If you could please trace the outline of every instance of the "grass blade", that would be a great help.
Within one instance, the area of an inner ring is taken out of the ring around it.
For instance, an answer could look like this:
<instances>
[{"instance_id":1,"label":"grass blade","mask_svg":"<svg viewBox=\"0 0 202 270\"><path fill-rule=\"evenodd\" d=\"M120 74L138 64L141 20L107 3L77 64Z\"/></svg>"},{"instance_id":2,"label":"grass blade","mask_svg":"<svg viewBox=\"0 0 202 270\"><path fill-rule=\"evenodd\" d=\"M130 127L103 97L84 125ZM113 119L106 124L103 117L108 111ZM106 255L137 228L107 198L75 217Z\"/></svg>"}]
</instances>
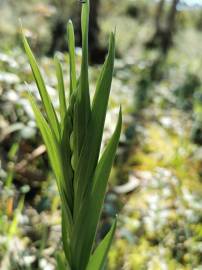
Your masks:
<instances>
[{"instance_id":1,"label":"grass blade","mask_svg":"<svg viewBox=\"0 0 202 270\"><path fill-rule=\"evenodd\" d=\"M70 266L69 265L68 263L66 266L66 263L62 255L61 254L57 254L56 257L57 266L56 264L56 270L71 270Z\"/></svg>"},{"instance_id":2,"label":"grass blade","mask_svg":"<svg viewBox=\"0 0 202 270\"><path fill-rule=\"evenodd\" d=\"M66 225L68 222L68 220L65 220L68 218L65 212L65 210L62 206L62 224L61 222L62 235L63 249L67 260L71 259L70 258L70 236Z\"/></svg>"},{"instance_id":3,"label":"grass blade","mask_svg":"<svg viewBox=\"0 0 202 270\"><path fill-rule=\"evenodd\" d=\"M75 141L76 151L78 152L78 156L79 156L82 148L83 142L84 137L85 139L90 113L90 98L89 91L88 68L88 38L89 16L89 0L86 1L86 2L82 4L82 16L81 20L82 36L82 56L81 71L78 88L77 100L75 106L76 106L75 111L75 121L74 123L76 136L77 140Z\"/></svg>"},{"instance_id":4,"label":"grass blade","mask_svg":"<svg viewBox=\"0 0 202 270\"><path fill-rule=\"evenodd\" d=\"M78 169L75 175L75 188L77 197L75 204L77 209L79 202L81 202L89 183L89 178L91 178L99 157L100 148L104 126L105 119L112 79L114 64L115 45L115 41L114 34L111 34L110 41L108 57L107 58L104 65L99 79L97 85L95 96L93 100L92 110L91 117L86 138L83 144L84 146L81 153L78 164ZM82 184L79 183L78 179L82 179ZM89 156L88 153L92 153Z\"/></svg>"},{"instance_id":5,"label":"grass blade","mask_svg":"<svg viewBox=\"0 0 202 270\"><path fill-rule=\"evenodd\" d=\"M54 60L55 62L56 70L56 74L58 83L57 85L59 96L60 107L59 105L60 110L61 122L63 121L65 116L67 107L66 106L66 102L64 86L64 81L62 69L61 65L57 57L56 56Z\"/></svg>"},{"instance_id":6,"label":"grass blade","mask_svg":"<svg viewBox=\"0 0 202 270\"><path fill-rule=\"evenodd\" d=\"M76 88L77 83L76 76L76 72L75 55L75 41L74 30L73 25L71 20L69 20L67 28L68 40L69 49L70 65L70 96L72 93Z\"/></svg>"},{"instance_id":7,"label":"grass blade","mask_svg":"<svg viewBox=\"0 0 202 270\"><path fill-rule=\"evenodd\" d=\"M86 270L102 270L104 265L106 261L107 254L111 245L114 235L116 228L116 226L117 220L115 220L110 230L105 237L101 242L92 255L88 266Z\"/></svg>"},{"instance_id":8,"label":"grass blade","mask_svg":"<svg viewBox=\"0 0 202 270\"><path fill-rule=\"evenodd\" d=\"M54 133L52 133L50 128L48 124L44 118L35 102L33 97L32 97L30 93L29 98L30 102L35 115L36 121L41 133L46 146L51 165L55 174L58 188L62 203L63 206L65 210L65 212L68 218L68 222L67 227L68 225L68 231L71 231L73 224L71 212L68 204L69 198L68 196L70 192L67 189L67 188L63 174L62 161L61 157L60 148Z\"/></svg>"},{"instance_id":9,"label":"grass blade","mask_svg":"<svg viewBox=\"0 0 202 270\"><path fill-rule=\"evenodd\" d=\"M75 103L74 114L74 124L73 122L74 130L74 140L73 138L74 144L74 162L77 168L79 159L83 145L84 140L86 136L88 128L88 124L91 112L90 101L89 89L88 70L88 39L89 17L89 0L85 0L87 1L82 3L81 27L82 29L82 58L80 78L79 79L77 93L77 99ZM75 194L77 194L78 185L79 185L77 176L74 180L74 184Z\"/></svg>"},{"instance_id":10,"label":"grass blade","mask_svg":"<svg viewBox=\"0 0 202 270\"><path fill-rule=\"evenodd\" d=\"M58 120L54 109L49 96L43 79L37 63L35 58L27 41L22 31L22 37L24 48L26 52L32 71L41 97L45 110L46 114L52 130L53 130L58 140L59 140L60 136L60 132Z\"/></svg>"},{"instance_id":11,"label":"grass blade","mask_svg":"<svg viewBox=\"0 0 202 270\"><path fill-rule=\"evenodd\" d=\"M76 256L78 259L76 262L75 269L85 269L87 263L92 249L93 243L95 237L97 226L99 220L100 214L104 199L108 179L113 162L117 147L120 135L122 123L122 115L120 110L119 116L116 128L113 135L108 144L97 166L93 180L93 187L92 191L89 189L78 215L78 217L75 221L72 240L72 257Z\"/></svg>"},{"instance_id":12,"label":"grass blade","mask_svg":"<svg viewBox=\"0 0 202 270\"><path fill-rule=\"evenodd\" d=\"M90 4L89 0L86 0L85 3L82 4L81 23L82 37L82 55L81 74L81 85L85 88L83 89L87 89L89 88L88 79L88 40L89 22L89 16Z\"/></svg>"}]
</instances>

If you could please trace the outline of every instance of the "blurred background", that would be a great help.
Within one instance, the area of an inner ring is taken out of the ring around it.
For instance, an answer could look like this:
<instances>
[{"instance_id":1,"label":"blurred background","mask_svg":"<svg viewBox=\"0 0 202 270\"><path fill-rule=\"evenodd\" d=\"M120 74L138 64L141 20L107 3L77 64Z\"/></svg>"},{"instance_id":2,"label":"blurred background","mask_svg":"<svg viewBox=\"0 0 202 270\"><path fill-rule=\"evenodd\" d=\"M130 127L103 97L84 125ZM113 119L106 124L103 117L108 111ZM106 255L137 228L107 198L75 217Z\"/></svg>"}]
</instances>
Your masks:
<instances>
[{"instance_id":1,"label":"blurred background","mask_svg":"<svg viewBox=\"0 0 202 270\"><path fill-rule=\"evenodd\" d=\"M89 39L91 92L94 92L96 81L107 51L109 33L116 28L116 56L114 77L105 128L104 143L110 138L116 121L120 103L123 109L123 130L114 166L111 173L109 185L97 238L98 242L106 233L116 213L120 215L114 243L109 254L107 270L134 270L138 269L153 270L202 270L202 0L160 0L156 1L148 0L91 0L91 8ZM54 177L50 169L45 148L35 122L30 105L25 96L27 90L26 81L29 85L29 90L40 100L21 42L19 20L21 18L25 33L38 60L46 81L54 106L58 107L55 70L52 58L56 53L63 64L67 89L69 81L68 54L66 27L69 17L74 21L76 32L78 73L81 60L80 3L75 0L0 0L0 270L33 270L37 269L55 270L55 252L61 250L60 231L60 203Z\"/></svg>"}]
</instances>

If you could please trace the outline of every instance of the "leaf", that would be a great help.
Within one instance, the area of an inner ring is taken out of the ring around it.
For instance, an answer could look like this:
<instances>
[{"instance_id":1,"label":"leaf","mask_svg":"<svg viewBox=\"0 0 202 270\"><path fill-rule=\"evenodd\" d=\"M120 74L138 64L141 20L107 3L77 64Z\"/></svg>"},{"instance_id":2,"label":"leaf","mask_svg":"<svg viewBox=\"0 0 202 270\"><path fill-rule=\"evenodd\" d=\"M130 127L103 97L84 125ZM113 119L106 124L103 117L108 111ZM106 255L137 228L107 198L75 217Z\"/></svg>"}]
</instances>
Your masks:
<instances>
[{"instance_id":1,"label":"leaf","mask_svg":"<svg viewBox=\"0 0 202 270\"><path fill-rule=\"evenodd\" d=\"M74 118L74 136L75 156L79 158L81 151L83 144L83 142L87 132L88 123L90 115L91 108L90 107L89 82L88 77L88 38L89 18L89 0L82 4L81 26L82 30L82 56L81 71L78 86L77 95L77 99L75 103Z\"/></svg>"},{"instance_id":2,"label":"leaf","mask_svg":"<svg viewBox=\"0 0 202 270\"><path fill-rule=\"evenodd\" d=\"M69 261L71 257L70 254L70 235L69 233L67 223L68 225L68 217L66 213L65 209L62 205L62 210L61 208L62 214L62 223L61 221L62 236L63 248L65 256L67 260L68 261Z\"/></svg>"},{"instance_id":3,"label":"leaf","mask_svg":"<svg viewBox=\"0 0 202 270\"><path fill-rule=\"evenodd\" d=\"M58 140L59 140L60 136L60 132L59 123L54 109L47 91L44 81L42 76L35 58L24 35L22 31L22 39L25 50L31 67L37 86L43 103L48 120L52 130L53 130Z\"/></svg>"},{"instance_id":4,"label":"leaf","mask_svg":"<svg viewBox=\"0 0 202 270\"><path fill-rule=\"evenodd\" d=\"M62 158L63 176L64 177L67 188L67 190L69 198L68 204L71 211L72 213L73 211L73 170L71 164L71 159L72 153L70 147L70 136L72 132L71 114L69 109L68 109L65 115L64 121L63 121L61 129L62 130L61 139Z\"/></svg>"},{"instance_id":5,"label":"leaf","mask_svg":"<svg viewBox=\"0 0 202 270\"><path fill-rule=\"evenodd\" d=\"M66 185L63 173L62 162L60 148L54 133L52 133L50 128L48 124L44 118L35 102L33 97L29 93L29 97L28 97L35 115L36 121L41 133L46 146L51 165L55 174L58 188L62 203L63 206L68 217L67 219L68 223L67 225L68 229L70 233L73 225L72 217L68 202L70 200L68 196L70 193Z\"/></svg>"},{"instance_id":6,"label":"leaf","mask_svg":"<svg viewBox=\"0 0 202 270\"><path fill-rule=\"evenodd\" d=\"M67 111L66 112L64 120L61 125L61 145L63 160L62 158L63 164L63 169L64 177L66 181L68 187L70 200L69 201L69 206L71 210L72 214L73 212L73 200L74 196L73 181L74 173L72 163L72 157L74 154L74 147L71 143L71 139L73 131L73 117L74 105L76 97L76 92L74 91L71 95L70 99L70 103Z\"/></svg>"},{"instance_id":7,"label":"leaf","mask_svg":"<svg viewBox=\"0 0 202 270\"><path fill-rule=\"evenodd\" d=\"M62 255L61 254L57 254L56 257L57 266L56 264L56 270L71 270L70 266L69 265L67 261L67 264L66 264Z\"/></svg>"},{"instance_id":8,"label":"leaf","mask_svg":"<svg viewBox=\"0 0 202 270\"><path fill-rule=\"evenodd\" d=\"M91 258L88 265L86 270L102 270L104 265L105 264L107 255L113 239L116 228L117 219L116 221L116 218L110 230L105 237L98 246L91 257Z\"/></svg>"},{"instance_id":9,"label":"leaf","mask_svg":"<svg viewBox=\"0 0 202 270\"><path fill-rule=\"evenodd\" d=\"M104 125L108 101L113 73L114 62L115 44L114 34L111 34L110 40L109 51L108 56L101 72L100 77L98 81L95 95L93 101L91 117L86 138L84 141L82 150L75 176L76 209L79 207L79 202L83 203L82 202L83 195L84 195L89 184L89 180L92 176L98 160ZM82 183L79 182L79 179L82 179Z\"/></svg>"},{"instance_id":10,"label":"leaf","mask_svg":"<svg viewBox=\"0 0 202 270\"><path fill-rule=\"evenodd\" d=\"M88 262L92 248L100 215L101 210L103 203L108 179L115 155L120 136L122 121L121 109L119 115L119 116L116 128L113 135L110 140L97 166L93 179L92 186L93 186L92 190L89 188L86 194L80 210L76 219L75 220L75 224L73 230L73 236L71 240L72 250L72 258L77 257L76 263L74 267L81 270L85 269L86 265Z\"/></svg>"},{"instance_id":11,"label":"leaf","mask_svg":"<svg viewBox=\"0 0 202 270\"><path fill-rule=\"evenodd\" d=\"M66 102L64 86L64 82L62 68L60 63L57 57L55 55L55 60L54 58L56 69L56 74L58 83L57 85L59 96L60 107L59 105L60 110L61 122L63 121L66 113L67 108L66 106Z\"/></svg>"},{"instance_id":12,"label":"leaf","mask_svg":"<svg viewBox=\"0 0 202 270\"><path fill-rule=\"evenodd\" d=\"M103 66L102 70L97 83L96 90L93 100L92 107L92 113L95 118L96 118L95 122L99 125L101 135L103 132L104 122L106 113L109 96L111 87L113 72L114 67L115 49L115 38L114 33L111 33L110 38L108 55Z\"/></svg>"},{"instance_id":13,"label":"leaf","mask_svg":"<svg viewBox=\"0 0 202 270\"><path fill-rule=\"evenodd\" d=\"M72 93L76 88L77 82L76 77L76 73L75 56L75 41L74 30L73 25L71 20L70 19L67 26L68 42L69 48L70 66L70 96Z\"/></svg>"}]
</instances>

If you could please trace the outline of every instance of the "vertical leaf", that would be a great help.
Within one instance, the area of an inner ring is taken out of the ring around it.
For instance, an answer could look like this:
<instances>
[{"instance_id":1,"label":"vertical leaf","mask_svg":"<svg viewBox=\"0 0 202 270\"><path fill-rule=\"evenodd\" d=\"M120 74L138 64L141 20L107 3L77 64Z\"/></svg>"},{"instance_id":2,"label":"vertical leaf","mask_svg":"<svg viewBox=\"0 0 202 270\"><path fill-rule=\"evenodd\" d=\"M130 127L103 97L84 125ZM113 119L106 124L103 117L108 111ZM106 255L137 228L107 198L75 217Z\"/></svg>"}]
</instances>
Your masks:
<instances>
[{"instance_id":1,"label":"vertical leaf","mask_svg":"<svg viewBox=\"0 0 202 270\"><path fill-rule=\"evenodd\" d=\"M57 57L55 55L55 59L56 73L58 83L57 85L59 96L60 107L59 105L60 110L61 122L63 121L65 116L66 110L66 102L64 86L64 81L62 69L61 65Z\"/></svg>"},{"instance_id":2,"label":"vertical leaf","mask_svg":"<svg viewBox=\"0 0 202 270\"><path fill-rule=\"evenodd\" d=\"M51 165L55 174L62 205L62 233L63 249L65 254L66 260L62 257L57 257L58 269L79 270L102 270L115 231L116 221L113 225L111 229L92 255L92 250L102 207L107 186L107 183L119 140L121 129L122 117L120 112L116 128L99 161L100 148L103 132L114 67L115 41L114 33L110 37L109 52L98 80L94 97L91 109L89 89L88 66L88 39L89 17L89 0L82 1L81 27L82 33L82 59L80 75L78 81L76 77L75 50L75 44L74 29L70 20L67 27L69 49L70 69L70 95L68 109L66 104L63 73L59 60L55 57L56 72L58 83L61 122L59 122L47 91L41 74L35 59L25 37L23 35L23 42L41 97L46 114L47 121L43 116L33 98L29 97L36 119L37 124L40 130L46 146Z\"/></svg>"},{"instance_id":3,"label":"vertical leaf","mask_svg":"<svg viewBox=\"0 0 202 270\"><path fill-rule=\"evenodd\" d=\"M62 255L61 254L57 254L56 257L57 266L56 264L56 270L71 270L70 266L69 265L67 261L66 263Z\"/></svg>"},{"instance_id":4,"label":"vertical leaf","mask_svg":"<svg viewBox=\"0 0 202 270\"><path fill-rule=\"evenodd\" d=\"M67 28L68 40L69 49L70 65L70 96L72 93L76 88L77 83L76 80L76 72L75 55L75 41L74 30L73 25L71 20L69 20Z\"/></svg>"},{"instance_id":5,"label":"vertical leaf","mask_svg":"<svg viewBox=\"0 0 202 270\"><path fill-rule=\"evenodd\" d=\"M68 198L69 198L68 202L71 212L73 212L73 196L74 198L73 189L73 170L71 164L71 158L72 154L70 144L70 136L72 132L72 126L71 113L71 109L70 106L66 112L64 120L61 127L61 140L62 158L63 176L65 180L66 190L67 188L68 194Z\"/></svg>"},{"instance_id":6,"label":"vertical leaf","mask_svg":"<svg viewBox=\"0 0 202 270\"><path fill-rule=\"evenodd\" d=\"M67 218L68 218L65 212L65 210L63 206L62 208L62 224L61 222L62 235L63 249L67 260L70 260L70 237L68 229L66 225L68 222Z\"/></svg>"},{"instance_id":7,"label":"vertical leaf","mask_svg":"<svg viewBox=\"0 0 202 270\"><path fill-rule=\"evenodd\" d=\"M75 123L78 128L77 132L78 132L79 136L78 145L79 153L80 153L84 137L85 137L89 118L90 110L90 100L89 89L88 68L88 40L89 18L89 0L86 1L86 2L82 4L81 26L82 30L82 56L81 71L79 83L78 96L77 104L78 108L78 112L77 123Z\"/></svg>"},{"instance_id":8,"label":"vertical leaf","mask_svg":"<svg viewBox=\"0 0 202 270\"><path fill-rule=\"evenodd\" d=\"M116 128L113 135L110 140L106 147L102 156L96 168L92 183L92 188L93 189L89 188L86 194L83 202L76 219L73 231L72 242L72 256L79 258L76 261L75 269L85 269L87 263L90 255L93 244L102 206L103 205L104 197L106 191L107 183L108 179L115 155L120 135L122 123L122 119L121 110L120 111L119 116Z\"/></svg>"},{"instance_id":9,"label":"vertical leaf","mask_svg":"<svg viewBox=\"0 0 202 270\"><path fill-rule=\"evenodd\" d=\"M82 56L81 71L80 78L78 83L77 98L75 103L74 114L74 121L73 125L74 133L74 138L75 158L75 163L78 164L79 157L83 146L83 143L87 133L88 124L91 110L90 105L89 85L88 74L88 39L89 17L89 0L82 4L81 24L82 32ZM75 178L74 185L75 193L77 193L78 185L78 178Z\"/></svg>"},{"instance_id":10,"label":"vertical leaf","mask_svg":"<svg viewBox=\"0 0 202 270\"><path fill-rule=\"evenodd\" d=\"M85 193L87 188L91 183L89 180L92 176L94 170L96 166L98 160L103 131L105 119L111 85L113 73L114 63L115 45L115 41L114 34L111 34L109 48L109 52L99 78L95 94L93 101L91 117L89 121L89 124L86 139L83 138L83 146L75 175L75 180L76 200L75 204L77 209L80 201L82 204L82 198ZM79 179L82 179L82 184L79 183Z\"/></svg>"}]
</instances>

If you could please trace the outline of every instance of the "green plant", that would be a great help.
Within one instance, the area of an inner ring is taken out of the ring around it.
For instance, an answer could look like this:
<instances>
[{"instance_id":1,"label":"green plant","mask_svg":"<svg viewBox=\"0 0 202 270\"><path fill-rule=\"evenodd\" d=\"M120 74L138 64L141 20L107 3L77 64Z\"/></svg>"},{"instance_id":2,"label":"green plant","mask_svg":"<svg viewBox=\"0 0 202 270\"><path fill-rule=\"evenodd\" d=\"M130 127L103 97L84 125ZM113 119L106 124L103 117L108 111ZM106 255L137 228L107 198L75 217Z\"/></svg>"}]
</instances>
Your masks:
<instances>
[{"instance_id":1,"label":"green plant","mask_svg":"<svg viewBox=\"0 0 202 270\"><path fill-rule=\"evenodd\" d=\"M95 250L94 249L95 236L109 176L120 136L122 119L120 110L118 121L114 133L101 156L99 157L105 119L113 72L115 47L115 37L113 32L110 37L109 51L97 83L92 105L90 101L88 73L88 36L89 14L89 0L82 4L81 24L82 30L82 57L81 70L79 79L76 78L75 61L75 53L74 30L71 21L67 24L70 61L70 84L69 99L66 99L66 95L64 87L62 68L57 58L55 58L56 69L60 106L60 117L59 119L53 107L43 79L35 59L26 39L23 34L23 42L41 98L46 117L43 116L31 94L29 94L29 99L35 115L37 123L45 143L52 168L55 174L58 188L61 200L62 222L62 235L63 247L66 260L64 261L60 255L58 258L58 269L79 270L96 270L103 269L108 251L115 231L116 221L112 225L111 229Z\"/></svg>"}]
</instances>

